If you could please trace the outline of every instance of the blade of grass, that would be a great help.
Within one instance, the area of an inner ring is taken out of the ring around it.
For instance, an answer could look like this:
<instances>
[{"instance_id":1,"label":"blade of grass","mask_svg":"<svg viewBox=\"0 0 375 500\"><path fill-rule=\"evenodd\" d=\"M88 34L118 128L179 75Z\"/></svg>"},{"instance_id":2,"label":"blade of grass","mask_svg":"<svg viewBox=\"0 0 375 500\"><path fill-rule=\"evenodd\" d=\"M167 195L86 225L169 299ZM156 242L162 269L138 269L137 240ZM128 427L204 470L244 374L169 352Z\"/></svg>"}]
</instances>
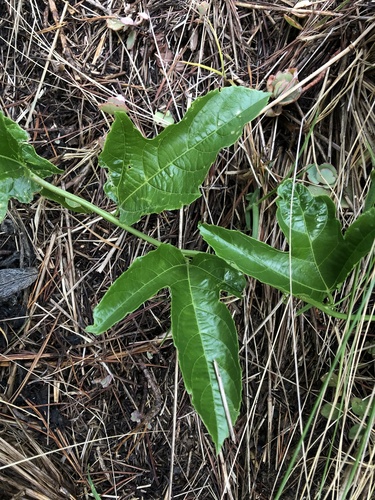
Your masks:
<instances>
[{"instance_id":1,"label":"blade of grass","mask_svg":"<svg viewBox=\"0 0 375 500\"><path fill-rule=\"evenodd\" d=\"M351 309L348 317L352 318L350 322L347 323L347 328L340 346L335 357L317 398L315 402L301 436L296 447L284 476L274 498L277 500L281 499L286 485L291 475L293 469L298 459L303 444L309 432L327 389L331 378L347 347L350 338L357 324L363 317L363 311L371 296L375 287L375 277L373 277L366 291L363 296L363 299L357 312L352 316L352 308L353 304L351 304ZM352 477L354 477L355 472L353 472ZM365 441L361 440L363 444Z\"/></svg>"}]
</instances>

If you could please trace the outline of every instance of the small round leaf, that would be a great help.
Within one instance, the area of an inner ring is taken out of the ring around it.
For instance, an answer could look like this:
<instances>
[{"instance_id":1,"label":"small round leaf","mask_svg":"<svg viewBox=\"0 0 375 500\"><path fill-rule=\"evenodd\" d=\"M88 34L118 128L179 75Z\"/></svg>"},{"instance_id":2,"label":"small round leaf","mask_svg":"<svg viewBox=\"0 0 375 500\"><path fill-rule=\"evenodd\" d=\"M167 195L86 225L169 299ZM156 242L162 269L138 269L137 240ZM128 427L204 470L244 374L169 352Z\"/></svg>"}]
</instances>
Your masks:
<instances>
[{"instance_id":1,"label":"small round leaf","mask_svg":"<svg viewBox=\"0 0 375 500\"><path fill-rule=\"evenodd\" d=\"M315 164L311 164L307 166L307 175L310 181L315 184L319 184L332 186L336 183L337 179L337 172L336 168L332 165L327 163L325 163L318 166Z\"/></svg>"}]
</instances>

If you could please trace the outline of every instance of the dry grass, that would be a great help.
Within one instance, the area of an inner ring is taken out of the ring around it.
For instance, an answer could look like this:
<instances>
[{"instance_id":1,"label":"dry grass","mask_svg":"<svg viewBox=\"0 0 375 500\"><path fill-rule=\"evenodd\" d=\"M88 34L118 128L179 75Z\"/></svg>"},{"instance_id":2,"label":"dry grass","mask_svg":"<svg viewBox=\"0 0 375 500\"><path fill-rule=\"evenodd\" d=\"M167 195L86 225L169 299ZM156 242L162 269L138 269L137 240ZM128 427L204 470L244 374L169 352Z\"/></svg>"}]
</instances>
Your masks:
<instances>
[{"instance_id":1,"label":"dry grass","mask_svg":"<svg viewBox=\"0 0 375 500\"><path fill-rule=\"evenodd\" d=\"M244 300L232 305L240 336L244 391L242 412L235 428L237 443L227 442L218 458L183 388L170 338L162 342L169 328L167 295L162 293L103 336L95 337L85 332L95 306L111 282L138 256L148 251L147 246L94 216L76 215L38 197L31 206L12 205L12 214L20 214L41 273L29 298L27 322L22 326L11 318L2 327L0 366L0 496L4 499L90 499L89 475L102 499L273 499L310 415L314 416L281 498L344 499L347 482L354 469L349 498L374 499L374 436L372 432L357 460L356 442L348 440L348 429L359 420L350 410L350 397L374 397L374 363L367 344L375 341L371 324L360 321L354 325L328 317L313 308L297 316L301 304L291 300L285 302L279 293L250 279ZM281 249L286 244L275 223L273 197L267 197L287 175L301 175L306 164L328 162L336 166L340 176L332 194L344 228L362 212L375 159L374 67L375 57L375 11L371 1L318 1L304 18L296 18L291 11L295 1L258 2L229 0L209 3L206 15L200 15L198 1L137 1L129 5L129 16L145 10L151 19L137 28L133 46L127 32L113 32L106 27L106 17L124 13L124 2L87 0L65 2L4 0L0 6L0 105L7 114L28 130L37 151L65 170L57 183L108 210L113 208L102 192L106 174L97 165L97 154L110 124L97 106L111 95L123 94L132 119L147 137L158 132L152 116L156 110L169 110L178 120L194 98L232 81L264 90L268 76L289 67L298 67L304 93L298 102L285 108L280 118L261 118L247 127L238 145L221 152L202 189L202 199L180 212L147 217L138 227L153 236L187 248L204 249L196 230L199 219L241 230L245 229L246 195L259 187L264 198L260 208L259 238ZM328 372L340 348L337 387L325 390L322 402L341 402L345 417L339 427L312 411L322 385L321 377ZM349 279L335 299L343 299L343 311L363 303L373 261L370 257L356 277ZM1 233L0 246L8 250L14 245ZM293 28L286 20L286 15L300 22L302 29ZM367 296L367 315L375 306Z\"/></svg>"}]
</instances>

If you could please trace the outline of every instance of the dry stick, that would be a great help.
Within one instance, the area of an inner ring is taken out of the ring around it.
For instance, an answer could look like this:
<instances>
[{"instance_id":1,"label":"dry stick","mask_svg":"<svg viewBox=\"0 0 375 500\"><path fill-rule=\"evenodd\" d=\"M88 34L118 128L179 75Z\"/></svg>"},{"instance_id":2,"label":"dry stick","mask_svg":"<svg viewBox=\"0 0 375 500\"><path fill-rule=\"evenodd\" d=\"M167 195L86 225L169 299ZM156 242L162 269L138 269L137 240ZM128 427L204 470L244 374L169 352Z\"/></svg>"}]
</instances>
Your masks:
<instances>
[{"instance_id":1,"label":"dry stick","mask_svg":"<svg viewBox=\"0 0 375 500\"><path fill-rule=\"evenodd\" d=\"M76 296L74 292L76 280L75 270L74 255L73 244L71 232L71 227L69 214L66 208L65 211L64 209L67 229L67 235L66 252L68 261L67 262L67 270L69 270L68 274L65 273L67 277L67 282L69 289L65 291L64 295L66 296L65 299L68 305L68 297L70 294L70 305L72 312L73 317L73 321L75 328L76 334L80 330L77 328L78 322L77 307Z\"/></svg>"},{"instance_id":2,"label":"dry stick","mask_svg":"<svg viewBox=\"0 0 375 500\"><path fill-rule=\"evenodd\" d=\"M96 270L98 273L102 273L112 259L113 254L118 250L122 248L123 241L125 236L125 232L121 232L120 236L117 239L114 243L112 247L107 254L103 262L102 263Z\"/></svg>"},{"instance_id":3,"label":"dry stick","mask_svg":"<svg viewBox=\"0 0 375 500\"><path fill-rule=\"evenodd\" d=\"M57 26L59 27L59 31L60 39L63 50L63 54L71 58L71 52L68 46L66 37L62 28L63 24L60 20L56 5L54 0L49 0L49 7L56 25ZM63 17L65 17L65 14L66 8L63 13Z\"/></svg>"},{"instance_id":4,"label":"dry stick","mask_svg":"<svg viewBox=\"0 0 375 500\"><path fill-rule=\"evenodd\" d=\"M40 276L35 289L33 292L31 304L30 302L29 307L29 316L32 316L35 310L36 306L36 302L38 298L42 292L42 287L47 270L50 260L54 246L56 238L56 232L52 232L51 239L49 245L44 257L42 264Z\"/></svg>"},{"instance_id":5,"label":"dry stick","mask_svg":"<svg viewBox=\"0 0 375 500\"><path fill-rule=\"evenodd\" d=\"M235 4L238 7L242 7L250 9L271 11L275 11L284 12L287 14L309 14L329 16L336 17L342 17L345 15L342 13L336 13L332 11L318 10L307 9L299 8L295 9L294 7L291 8L279 6L273 5L275 4L259 3L259 2L255 4L236 1Z\"/></svg>"},{"instance_id":6,"label":"dry stick","mask_svg":"<svg viewBox=\"0 0 375 500\"><path fill-rule=\"evenodd\" d=\"M262 109L263 114L282 101L288 96L300 88L304 88L310 81L314 79L324 71L325 71L331 66L353 50L354 50L361 40L365 38L371 32L372 32L375 26L375 23L371 23L368 27L355 41L351 43L343 50L318 69L312 73L307 77L286 92L282 94L276 99L266 106L263 110Z\"/></svg>"},{"instance_id":7,"label":"dry stick","mask_svg":"<svg viewBox=\"0 0 375 500\"><path fill-rule=\"evenodd\" d=\"M34 112L36 104L40 96L42 87L52 58L53 53L55 49L60 33L61 27L61 23L57 30L54 38L49 52L47 58L40 80L34 99L31 105L28 117L26 121L25 127L27 128L32 120L32 116ZM62 21L64 18L69 4L70 3L66 2L64 8L62 16Z\"/></svg>"},{"instance_id":8,"label":"dry stick","mask_svg":"<svg viewBox=\"0 0 375 500\"><path fill-rule=\"evenodd\" d=\"M224 386L222 379L217 361L214 358L213 363L216 377L218 384L221 397L229 431L233 443L236 443L236 438L234 433L233 426L226 396ZM231 489L230 478L228 475L224 458L222 451L220 451L219 455L220 463L222 468L224 479L224 489L222 497L227 493L230 500L234 500L234 498Z\"/></svg>"},{"instance_id":9,"label":"dry stick","mask_svg":"<svg viewBox=\"0 0 375 500\"><path fill-rule=\"evenodd\" d=\"M58 323L59 316L57 316L55 323L50 330L51 331L47 334L39 351L34 358L30 368L27 372L25 377L24 379L18 388L15 394L12 395L12 400L15 401L20 394L24 388L33 372L34 369L39 362L40 358L44 352L45 349L55 328L57 323Z\"/></svg>"},{"instance_id":10,"label":"dry stick","mask_svg":"<svg viewBox=\"0 0 375 500\"><path fill-rule=\"evenodd\" d=\"M18 354L11 354L9 355L0 353L0 367L8 367L13 364L14 364L18 361L26 362L34 360L37 355L39 359L48 359L57 358L59 354L51 353L45 353L40 355L33 353L28 352L24 353L22 352Z\"/></svg>"},{"instance_id":11,"label":"dry stick","mask_svg":"<svg viewBox=\"0 0 375 500\"><path fill-rule=\"evenodd\" d=\"M59 53L54 54L55 49L63 24L63 20L65 17L69 2L65 2L65 6L59 23L58 24L55 36L49 50L47 58L34 99L31 105L28 117L26 121L25 128L27 128L32 119L36 104L41 94L41 91L53 55L55 55L56 59L63 62L66 66L70 68L75 72L77 80L84 79L92 84L99 89L105 94L112 95L112 92L108 90L108 88L101 84L96 80L83 72L72 63L72 58L68 57L62 58ZM67 56L65 51L63 55Z\"/></svg>"},{"instance_id":12,"label":"dry stick","mask_svg":"<svg viewBox=\"0 0 375 500\"><path fill-rule=\"evenodd\" d=\"M233 443L236 443L236 437L233 430L233 426L226 396L224 386L217 361L214 358L213 363L216 377L218 384L221 397L226 418L231 439L232 439Z\"/></svg>"},{"instance_id":13,"label":"dry stick","mask_svg":"<svg viewBox=\"0 0 375 500\"><path fill-rule=\"evenodd\" d=\"M15 467L24 463L28 463L39 458L45 459L49 455L60 453L61 451L68 450L78 450L78 447L84 447L88 444L86 440L81 442L63 446L60 448L53 450L45 451L32 456L20 459L11 463L8 463L4 465L0 465L0 471L10 468L15 468ZM107 436L99 438L91 439L88 443L100 443L107 439ZM120 439L126 436L130 437L131 433L112 435L111 437L114 439ZM59 429L58 432L61 438L62 434ZM0 436L0 446L2 439Z\"/></svg>"},{"instance_id":14,"label":"dry stick","mask_svg":"<svg viewBox=\"0 0 375 500\"><path fill-rule=\"evenodd\" d=\"M227 494L229 500L234 500L230 485L230 478L228 475L227 469L222 450L221 452L220 450L219 457L220 464L224 478L224 489L222 494L220 498L223 499L225 494Z\"/></svg>"},{"instance_id":15,"label":"dry stick","mask_svg":"<svg viewBox=\"0 0 375 500\"><path fill-rule=\"evenodd\" d=\"M177 418L177 399L178 386L179 374L178 355L178 351L176 350L175 366L174 379L174 390L173 413L172 435L171 450L171 460L169 474L169 485L165 496L163 500L172 500L172 493L174 469L175 449L176 438Z\"/></svg>"}]
</instances>

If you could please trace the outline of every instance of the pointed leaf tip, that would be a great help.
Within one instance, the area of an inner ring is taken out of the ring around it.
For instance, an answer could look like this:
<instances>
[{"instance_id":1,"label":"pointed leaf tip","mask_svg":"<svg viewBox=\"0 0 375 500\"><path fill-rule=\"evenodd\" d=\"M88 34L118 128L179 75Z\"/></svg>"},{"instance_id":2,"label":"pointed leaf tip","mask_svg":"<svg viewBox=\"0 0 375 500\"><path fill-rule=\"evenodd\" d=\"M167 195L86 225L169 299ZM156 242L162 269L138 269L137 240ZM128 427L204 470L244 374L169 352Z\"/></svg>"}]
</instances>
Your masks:
<instances>
[{"instance_id":1,"label":"pointed leaf tip","mask_svg":"<svg viewBox=\"0 0 375 500\"><path fill-rule=\"evenodd\" d=\"M222 393L215 373L214 360L218 365L223 383L225 399L227 403L232 424L237 420L241 399L241 372L239 363L237 335L233 319L228 309L220 300L220 291L225 290L240 295L246 284L243 275L214 255L199 254L190 261L185 259L181 251L172 246L163 244L157 249L138 259L114 282L94 311L94 324L86 330L96 334L103 332L135 310L144 302L154 296L160 289L169 287L171 293L172 315L172 331L174 343L179 353L179 362L186 389L191 395L193 405L205 424L218 452L229 433L229 429L223 404Z\"/></svg>"}]
</instances>

